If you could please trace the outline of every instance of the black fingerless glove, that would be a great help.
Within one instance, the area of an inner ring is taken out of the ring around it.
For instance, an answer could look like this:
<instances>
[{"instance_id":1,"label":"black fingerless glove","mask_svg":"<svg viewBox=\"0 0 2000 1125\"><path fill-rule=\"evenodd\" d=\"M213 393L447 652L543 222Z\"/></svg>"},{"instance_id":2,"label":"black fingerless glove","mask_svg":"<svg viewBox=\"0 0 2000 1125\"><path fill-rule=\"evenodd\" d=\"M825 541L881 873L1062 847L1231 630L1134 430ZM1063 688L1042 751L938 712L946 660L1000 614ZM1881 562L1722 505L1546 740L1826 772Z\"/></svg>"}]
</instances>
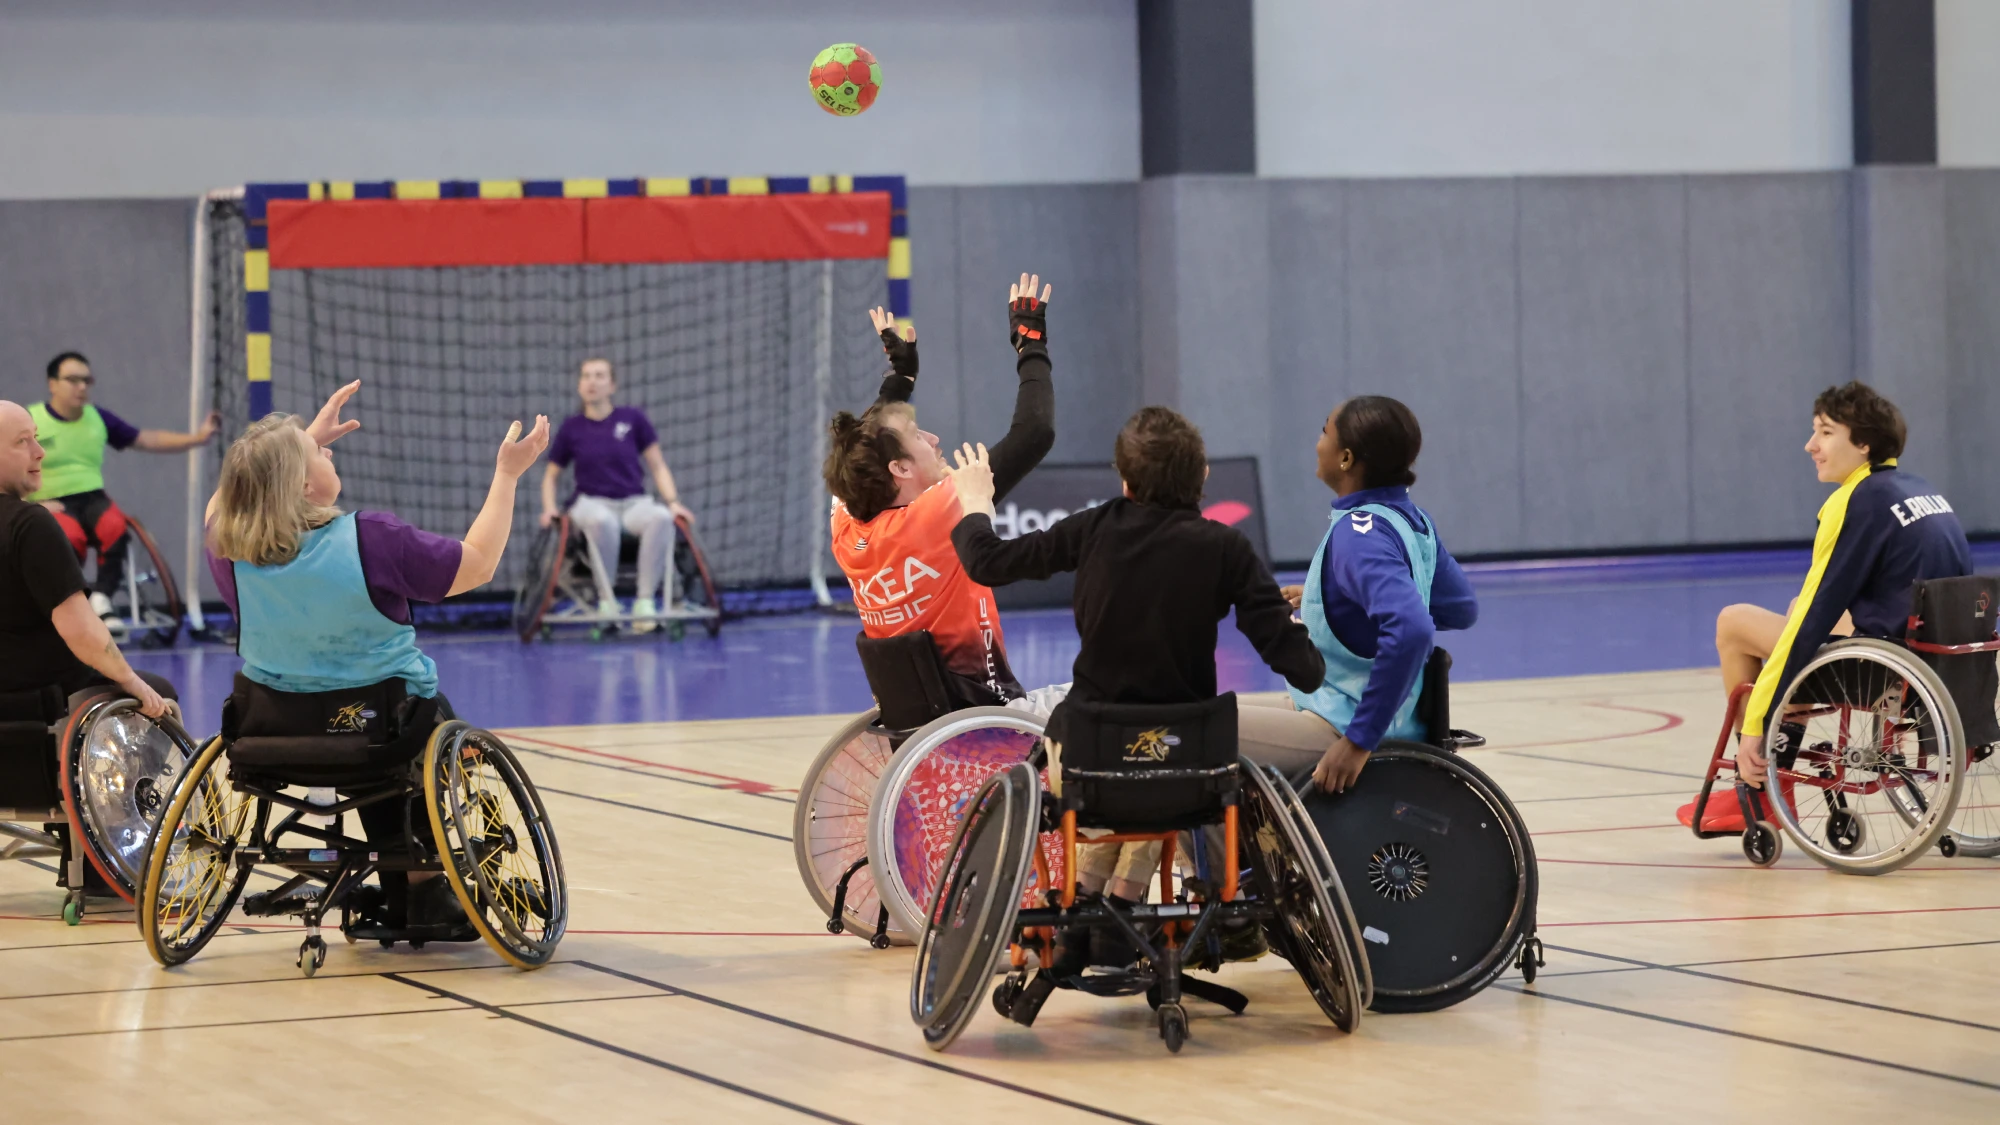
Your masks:
<instances>
[{"instance_id":1,"label":"black fingerless glove","mask_svg":"<svg viewBox=\"0 0 2000 1125\"><path fill-rule=\"evenodd\" d=\"M1047 349L1046 303L1032 296L1021 296L1010 302L1010 342L1018 354L1025 355L1032 353L1046 355Z\"/></svg>"},{"instance_id":2,"label":"black fingerless glove","mask_svg":"<svg viewBox=\"0 0 2000 1125\"><path fill-rule=\"evenodd\" d=\"M918 374L919 364L916 341L903 339L896 329L883 329L880 333L884 351L888 358L893 373L914 382Z\"/></svg>"}]
</instances>

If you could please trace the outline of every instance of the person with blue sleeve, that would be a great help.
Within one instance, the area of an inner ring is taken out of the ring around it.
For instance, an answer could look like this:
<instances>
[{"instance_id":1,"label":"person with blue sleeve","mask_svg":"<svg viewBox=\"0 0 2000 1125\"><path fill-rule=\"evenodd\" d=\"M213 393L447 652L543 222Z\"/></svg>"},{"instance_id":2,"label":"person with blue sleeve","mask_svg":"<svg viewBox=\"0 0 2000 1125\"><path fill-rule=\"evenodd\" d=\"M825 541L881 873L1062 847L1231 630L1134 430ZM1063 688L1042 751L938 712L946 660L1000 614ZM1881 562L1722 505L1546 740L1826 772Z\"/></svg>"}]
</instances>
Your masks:
<instances>
[{"instance_id":1,"label":"person with blue sleeve","mask_svg":"<svg viewBox=\"0 0 2000 1125\"><path fill-rule=\"evenodd\" d=\"M1316 443L1318 477L1336 493L1328 529L1313 560L1305 585L1284 588L1325 661L1325 678L1315 691L1290 690L1295 706L1326 721L1337 735L1312 768L1316 785L1339 793L1356 782L1372 751L1384 738L1421 740L1425 733L1415 709L1437 630L1467 629L1478 620L1477 599L1464 572L1443 546L1432 518L1411 500L1409 492L1422 439L1419 423L1405 403L1372 394L1347 400L1330 414ZM1303 763L1273 762L1282 769Z\"/></svg>"}]
</instances>

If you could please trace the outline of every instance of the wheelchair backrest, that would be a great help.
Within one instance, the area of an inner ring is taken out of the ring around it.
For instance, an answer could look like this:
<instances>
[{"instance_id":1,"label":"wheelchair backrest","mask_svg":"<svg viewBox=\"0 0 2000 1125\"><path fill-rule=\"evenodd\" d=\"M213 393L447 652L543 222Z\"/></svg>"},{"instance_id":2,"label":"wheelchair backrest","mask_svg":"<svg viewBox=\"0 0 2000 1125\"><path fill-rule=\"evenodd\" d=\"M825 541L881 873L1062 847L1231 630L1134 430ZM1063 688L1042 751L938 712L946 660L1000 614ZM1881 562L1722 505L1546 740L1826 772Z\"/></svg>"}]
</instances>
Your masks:
<instances>
[{"instance_id":1,"label":"wheelchair backrest","mask_svg":"<svg viewBox=\"0 0 2000 1125\"><path fill-rule=\"evenodd\" d=\"M1077 811L1079 824L1133 831L1163 831L1215 821L1226 804L1234 803L1238 789L1237 699L1232 692L1208 700L1170 705L1094 703L1069 699L1062 706L1058 724L1064 805Z\"/></svg>"},{"instance_id":2,"label":"wheelchair backrest","mask_svg":"<svg viewBox=\"0 0 2000 1125\"><path fill-rule=\"evenodd\" d=\"M1976 575L1916 581L1913 585L1908 640L1940 645L1980 644L1996 641L1996 621L2000 621L2000 578ZM1976 747L2000 742L2000 721L1995 714L1995 698L2000 692L2000 668L1992 651L1957 654L1926 653L1919 650L1917 654L1933 668L1952 696L1959 711L1969 745Z\"/></svg>"},{"instance_id":3,"label":"wheelchair backrest","mask_svg":"<svg viewBox=\"0 0 2000 1125\"><path fill-rule=\"evenodd\" d=\"M0 808L42 811L57 808L62 804L57 779L55 739L47 723L37 720L0 721Z\"/></svg>"},{"instance_id":4,"label":"wheelchair backrest","mask_svg":"<svg viewBox=\"0 0 2000 1125\"><path fill-rule=\"evenodd\" d=\"M421 699L408 696L403 681L396 679L359 688L315 693L280 692L250 680L239 672L235 678L234 689L224 705L222 732L226 741L261 737L359 739L366 745L386 745L397 739Z\"/></svg>"},{"instance_id":5,"label":"wheelchair backrest","mask_svg":"<svg viewBox=\"0 0 2000 1125\"><path fill-rule=\"evenodd\" d=\"M949 671L930 631L919 631L886 638L870 638L864 632L857 635L856 646L869 686L879 708L879 725L890 730L911 731L955 710L973 706L998 704L1000 700Z\"/></svg>"},{"instance_id":6,"label":"wheelchair backrest","mask_svg":"<svg viewBox=\"0 0 2000 1125\"><path fill-rule=\"evenodd\" d=\"M1425 743L1440 748L1451 749L1452 734L1449 693L1449 675L1452 664L1451 654L1442 647L1434 647L1425 665L1423 683L1416 706L1416 717L1425 726Z\"/></svg>"}]
</instances>

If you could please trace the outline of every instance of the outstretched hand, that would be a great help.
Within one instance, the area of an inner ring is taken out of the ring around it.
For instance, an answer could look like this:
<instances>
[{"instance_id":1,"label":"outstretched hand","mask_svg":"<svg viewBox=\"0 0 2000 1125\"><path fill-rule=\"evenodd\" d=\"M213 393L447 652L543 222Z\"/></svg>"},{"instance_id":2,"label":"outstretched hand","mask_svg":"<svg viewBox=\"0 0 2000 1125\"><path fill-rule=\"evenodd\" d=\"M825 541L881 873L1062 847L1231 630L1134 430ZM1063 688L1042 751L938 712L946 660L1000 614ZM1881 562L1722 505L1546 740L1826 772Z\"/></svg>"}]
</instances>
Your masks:
<instances>
[{"instance_id":1,"label":"outstretched hand","mask_svg":"<svg viewBox=\"0 0 2000 1125\"><path fill-rule=\"evenodd\" d=\"M964 514L993 514L994 482L987 449L983 443L976 446L967 443L953 453L954 467L945 470L956 491Z\"/></svg>"},{"instance_id":2,"label":"outstretched hand","mask_svg":"<svg viewBox=\"0 0 2000 1125\"><path fill-rule=\"evenodd\" d=\"M1053 286L1041 284L1039 276L1023 273L1017 283L1010 286L1009 301L1009 341L1018 353L1025 354L1031 351L1045 354L1047 338L1046 311Z\"/></svg>"},{"instance_id":3,"label":"outstretched hand","mask_svg":"<svg viewBox=\"0 0 2000 1125\"><path fill-rule=\"evenodd\" d=\"M361 424L358 420L341 421L340 411L352 396L357 393L361 385L358 379L338 389L332 394L311 423L306 427L306 431L320 447L326 447L339 438L360 428Z\"/></svg>"},{"instance_id":4,"label":"outstretched hand","mask_svg":"<svg viewBox=\"0 0 2000 1125\"><path fill-rule=\"evenodd\" d=\"M913 324L898 321L894 314L879 306L870 310L871 322L881 339L883 347L895 374L914 381L918 373L918 358L916 346L916 332Z\"/></svg>"},{"instance_id":5,"label":"outstretched hand","mask_svg":"<svg viewBox=\"0 0 2000 1125\"><path fill-rule=\"evenodd\" d=\"M498 451L496 473L510 479L517 478L538 459L549 443L549 425L546 416L537 414L534 428L524 436L521 435L521 422L515 421L511 426Z\"/></svg>"}]
</instances>

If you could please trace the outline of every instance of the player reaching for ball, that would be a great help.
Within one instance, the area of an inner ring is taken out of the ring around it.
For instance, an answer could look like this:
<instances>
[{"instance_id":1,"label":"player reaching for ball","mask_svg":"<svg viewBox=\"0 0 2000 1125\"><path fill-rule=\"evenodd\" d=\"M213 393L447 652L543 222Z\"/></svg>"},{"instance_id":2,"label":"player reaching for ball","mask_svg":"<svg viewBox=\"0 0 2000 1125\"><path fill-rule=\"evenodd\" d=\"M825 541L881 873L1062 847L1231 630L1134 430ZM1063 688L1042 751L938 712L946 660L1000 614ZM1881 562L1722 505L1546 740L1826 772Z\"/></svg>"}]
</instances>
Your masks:
<instances>
[{"instance_id":1,"label":"player reaching for ball","mask_svg":"<svg viewBox=\"0 0 2000 1125\"><path fill-rule=\"evenodd\" d=\"M970 705L1018 699L1024 694L1007 663L1002 630L991 590L971 580L963 570L949 536L964 512L934 435L920 428L911 402L918 369L915 331L878 307L870 315L892 366L873 405L858 417L843 410L833 418L823 477L834 500L831 521L833 551L850 584L865 633L878 639L928 629ZM1052 369L1047 348L1046 310L1051 288L1025 273L1008 293L1009 339L1017 354L1018 389L1011 427L990 452L995 494L1001 499L1043 459L1054 443Z\"/></svg>"}]
</instances>

